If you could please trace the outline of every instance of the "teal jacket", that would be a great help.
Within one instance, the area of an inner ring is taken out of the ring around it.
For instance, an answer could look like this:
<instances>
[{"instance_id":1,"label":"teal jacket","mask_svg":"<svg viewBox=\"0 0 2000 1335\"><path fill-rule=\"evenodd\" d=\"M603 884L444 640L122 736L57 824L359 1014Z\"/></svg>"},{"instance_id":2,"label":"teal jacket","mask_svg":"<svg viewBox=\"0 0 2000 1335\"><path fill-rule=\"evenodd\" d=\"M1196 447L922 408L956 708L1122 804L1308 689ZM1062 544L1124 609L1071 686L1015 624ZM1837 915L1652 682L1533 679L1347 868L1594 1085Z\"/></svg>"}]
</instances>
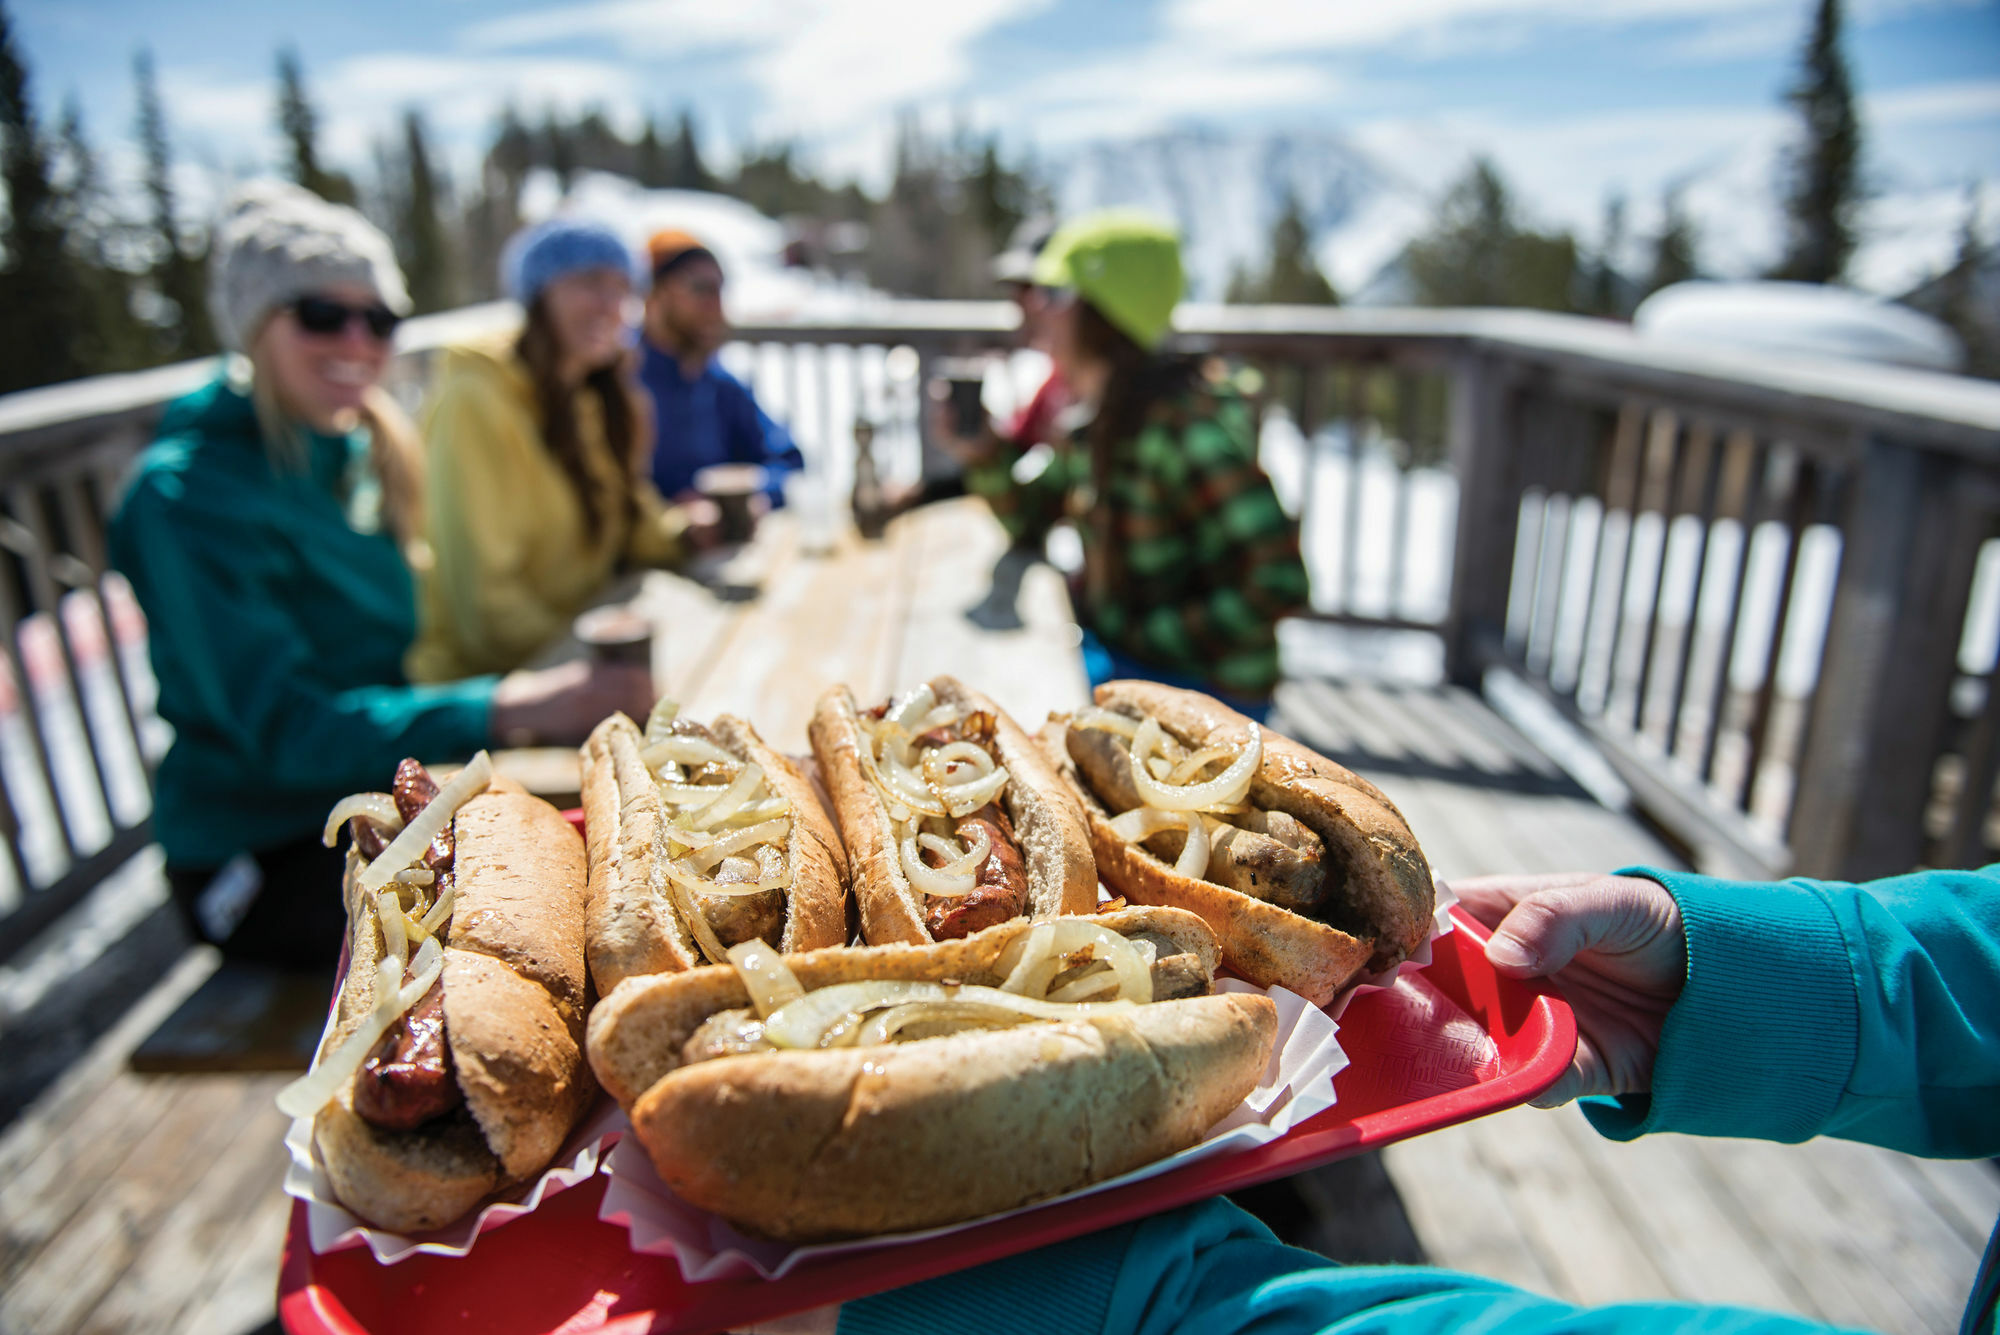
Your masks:
<instances>
[{"instance_id":1,"label":"teal jacket","mask_svg":"<svg viewBox=\"0 0 2000 1335\"><path fill-rule=\"evenodd\" d=\"M1858 886L1800 879L1769 886L1633 868L1665 885L1681 906L1689 952L1688 984L1665 1024L1649 1096L1586 1101L1585 1112L1600 1131L1619 1140L1659 1130L1797 1141L1825 1133L1935 1157L1986 1157L2000 1153L2000 865L1983 871L1923 873ZM1747 1310L1652 1302L1584 1309L1480 1277L1421 1267L1334 1266L1316 1254L1285 1247L1243 1210L1215 1200L846 1305L839 1335L911 1335L920 1331L1234 1332L1411 1335L1473 1330L1521 1335L1688 1332L1770 1335L1827 1329L1804 1319ZM1988 1335L1995 1330L1998 1231L1990 1242L1960 1330Z\"/></svg>"},{"instance_id":2,"label":"teal jacket","mask_svg":"<svg viewBox=\"0 0 2000 1335\"><path fill-rule=\"evenodd\" d=\"M129 579L146 617L160 713L175 737L157 772L154 829L170 864L200 867L316 834L332 804L349 792L386 789L401 757L459 761L486 743L493 677L425 687L407 685L400 663L416 629L412 579L394 540L377 521L380 499L365 435L307 438L303 472L272 466L249 399L220 379L167 407L156 440L141 456L110 528L111 563Z\"/></svg>"}]
</instances>

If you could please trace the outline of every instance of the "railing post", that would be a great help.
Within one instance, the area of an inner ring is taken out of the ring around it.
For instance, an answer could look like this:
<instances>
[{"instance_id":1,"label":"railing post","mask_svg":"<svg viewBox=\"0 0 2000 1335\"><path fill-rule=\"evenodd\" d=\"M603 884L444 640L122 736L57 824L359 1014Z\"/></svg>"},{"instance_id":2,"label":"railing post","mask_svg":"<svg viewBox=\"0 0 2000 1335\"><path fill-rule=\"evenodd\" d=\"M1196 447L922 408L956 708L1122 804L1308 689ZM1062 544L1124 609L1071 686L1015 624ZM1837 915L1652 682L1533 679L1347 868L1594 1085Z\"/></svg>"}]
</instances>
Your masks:
<instances>
[{"instance_id":1,"label":"railing post","mask_svg":"<svg viewBox=\"0 0 2000 1335\"><path fill-rule=\"evenodd\" d=\"M1991 500L1982 481L1952 460L1877 438L1865 443L1843 526L1843 550L1809 733L1801 753L1790 841L1798 874L1848 881L1911 871L1923 855L1924 824L1972 578Z\"/></svg>"},{"instance_id":2,"label":"railing post","mask_svg":"<svg viewBox=\"0 0 2000 1335\"><path fill-rule=\"evenodd\" d=\"M1520 502L1520 394L1517 379L1508 366L1489 355L1467 352L1457 359L1452 370L1447 443L1460 490L1449 605L1443 628L1447 675L1456 683L1476 688L1485 666L1502 651Z\"/></svg>"}]
</instances>

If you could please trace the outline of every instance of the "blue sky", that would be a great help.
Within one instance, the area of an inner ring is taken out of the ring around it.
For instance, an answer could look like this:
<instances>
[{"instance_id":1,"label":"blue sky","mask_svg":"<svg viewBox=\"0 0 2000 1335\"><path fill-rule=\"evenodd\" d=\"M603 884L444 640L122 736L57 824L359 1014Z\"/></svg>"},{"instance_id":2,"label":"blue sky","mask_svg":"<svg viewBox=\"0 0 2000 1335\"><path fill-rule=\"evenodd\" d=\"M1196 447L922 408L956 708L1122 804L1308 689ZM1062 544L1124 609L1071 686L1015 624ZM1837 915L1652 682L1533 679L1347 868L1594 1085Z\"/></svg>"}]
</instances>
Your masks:
<instances>
[{"instance_id":1,"label":"blue sky","mask_svg":"<svg viewBox=\"0 0 2000 1335\"><path fill-rule=\"evenodd\" d=\"M1066 145L1190 124L1337 132L1422 179L1429 163L1463 160L1437 144L1488 148L1549 215L1566 221L1594 211L1609 188L1645 196L1751 142L1776 144L1789 130L1779 103L1812 11L1811 0L1086 0L642 0L560 5L544 0L357 0L314 6L136 0L18 0L11 6L44 109L76 94L94 138L129 154L131 55L144 44L156 55L176 139L192 164L236 175L277 164L271 119L273 51L283 42L299 47L336 162L357 169L408 104L422 107L459 165L471 163L500 107L601 106L621 123L691 104L718 159L748 137L797 136L827 169L879 181L899 113L998 130L1011 145L1058 157ZM2000 182L2000 0L1850 0L1848 50L1868 119L1870 179L1886 190L1961 188L1972 179Z\"/></svg>"}]
</instances>

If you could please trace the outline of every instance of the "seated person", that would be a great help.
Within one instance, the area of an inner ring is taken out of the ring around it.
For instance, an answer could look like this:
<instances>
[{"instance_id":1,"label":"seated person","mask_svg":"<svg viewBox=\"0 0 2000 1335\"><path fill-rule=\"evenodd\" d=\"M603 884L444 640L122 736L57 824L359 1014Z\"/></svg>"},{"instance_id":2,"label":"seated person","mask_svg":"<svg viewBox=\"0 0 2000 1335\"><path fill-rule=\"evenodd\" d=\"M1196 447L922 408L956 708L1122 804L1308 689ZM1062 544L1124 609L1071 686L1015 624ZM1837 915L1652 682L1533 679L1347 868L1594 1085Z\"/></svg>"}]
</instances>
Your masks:
<instances>
[{"instance_id":1,"label":"seated person","mask_svg":"<svg viewBox=\"0 0 2000 1335\"><path fill-rule=\"evenodd\" d=\"M515 236L502 260L507 292L526 309L520 329L444 349L424 425L431 479L427 517L433 565L423 583L422 629L408 661L412 677L429 681L514 668L569 631L574 618L622 566L665 566L681 560L688 517L663 501L643 472L647 409L628 377L624 303L631 293L631 255L618 236L600 223L557 218Z\"/></svg>"},{"instance_id":2,"label":"seated person","mask_svg":"<svg viewBox=\"0 0 2000 1335\"><path fill-rule=\"evenodd\" d=\"M411 427L376 385L389 362L393 329L410 304L388 240L358 214L283 182L251 182L235 194L216 227L209 261L215 324L235 356L224 375L167 407L154 442L141 456L110 527L111 561L128 577L147 619L158 710L175 734L155 777L154 833L163 846L172 898L193 935L219 943L228 957L330 972L345 938L341 851L322 847L320 829L334 803L352 792L387 789L401 758L456 762L504 737L570 744L612 709L645 709L653 694L644 669L576 664L550 671L410 686L400 663L417 624L412 579L399 541L414 537L422 464Z\"/></svg>"},{"instance_id":3,"label":"seated person","mask_svg":"<svg viewBox=\"0 0 2000 1335\"><path fill-rule=\"evenodd\" d=\"M1554 978L1576 1012L1580 1039L1574 1064L1536 1103L1546 1107L1580 1097L1592 1126L1614 1141L1665 1132L1797 1142L1822 1134L1939 1158L1994 1157L2000 1142L2000 865L1977 871L1930 871L1857 885L1797 878L1781 883L1734 883L1688 873L1634 869L1635 875L1487 878L1453 885L1468 910L1495 928L1485 956L1503 974ZM1266 1227L1219 1198L845 1305L837 1314L840 1335L942 1328L968 1332L1056 1329L1102 1335L1180 1331L1282 1335L1488 1331L1520 1335L1801 1334L1829 1329L1797 1316L1651 1300L1587 1309L1472 1275L1418 1266L1342 1266L1278 1243ZM2000 1291L2000 1228L1992 1234L1959 1329L1967 1335L1992 1335Z\"/></svg>"},{"instance_id":4,"label":"seated person","mask_svg":"<svg viewBox=\"0 0 2000 1335\"><path fill-rule=\"evenodd\" d=\"M702 468L721 463L761 464L772 471L766 494L771 505L782 503L782 473L803 467L803 458L785 429L762 412L749 388L723 369L716 355L731 333L722 305L723 271L714 254L688 233L670 228L653 235L648 246L653 281L645 306L640 342L640 380L652 398L654 417L651 475L661 495L682 500L692 499L694 477Z\"/></svg>"},{"instance_id":5,"label":"seated person","mask_svg":"<svg viewBox=\"0 0 2000 1335\"><path fill-rule=\"evenodd\" d=\"M1070 405L1070 397L1059 368L1052 366L1032 396L1003 427L988 422L983 433L972 438L958 435L948 403L936 403L930 416L922 466L923 478L908 495L898 499L901 508L964 493L962 459L981 454L1005 444L1023 452L1059 439L1059 420ZM1003 288L1020 313L1019 344L1047 354L1050 348L1047 333L1048 295L1033 283L1033 265L1055 230L1048 219L1030 219L1018 227L1008 249L995 258L990 267L995 283Z\"/></svg>"},{"instance_id":6,"label":"seated person","mask_svg":"<svg viewBox=\"0 0 2000 1335\"><path fill-rule=\"evenodd\" d=\"M1088 416L1039 474L1021 482L1013 476L1024 449L1014 440L965 443L968 489L986 498L1015 541L1038 545L1060 518L1076 524L1084 561L1071 587L1092 685L1114 677L1141 677L1212 692L1252 717L1264 717L1279 674L1276 623L1309 603L1297 521L1285 514L1257 460L1251 411L1238 397L1204 381L1191 361L1160 352L1183 284L1179 245L1171 230L1140 215L1115 211L1083 217L1058 229L1036 262L1036 286L1048 294L1043 328L1057 372Z\"/></svg>"}]
</instances>

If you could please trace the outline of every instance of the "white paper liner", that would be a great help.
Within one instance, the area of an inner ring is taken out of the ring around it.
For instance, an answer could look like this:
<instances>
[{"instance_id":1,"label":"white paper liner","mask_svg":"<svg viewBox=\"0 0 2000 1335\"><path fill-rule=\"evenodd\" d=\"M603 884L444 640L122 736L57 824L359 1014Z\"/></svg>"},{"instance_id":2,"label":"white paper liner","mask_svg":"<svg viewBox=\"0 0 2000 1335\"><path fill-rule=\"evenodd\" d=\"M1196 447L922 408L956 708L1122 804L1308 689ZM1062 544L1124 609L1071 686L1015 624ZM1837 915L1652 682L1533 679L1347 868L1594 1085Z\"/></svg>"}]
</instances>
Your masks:
<instances>
[{"instance_id":1,"label":"white paper liner","mask_svg":"<svg viewBox=\"0 0 2000 1335\"><path fill-rule=\"evenodd\" d=\"M544 1198L588 1179L598 1171L606 1149L630 1126L621 1110L602 1095L548 1167L537 1179L496 1198L444 1228L408 1236L365 1224L339 1204L326 1171L312 1148L311 1119L295 1119L284 1140L291 1159L283 1184L287 1194L308 1203L308 1239L315 1255L366 1245L378 1263L389 1266L418 1253L459 1257L468 1254L480 1234L535 1209Z\"/></svg>"},{"instance_id":2,"label":"white paper liner","mask_svg":"<svg viewBox=\"0 0 2000 1335\"><path fill-rule=\"evenodd\" d=\"M1283 988L1261 989L1234 979L1220 980L1217 991L1266 994L1277 1004L1279 1028L1273 1056L1258 1087L1198 1145L1115 1178L1013 1211L942 1228L831 1244L795 1246L744 1237L722 1220L679 1199L659 1178L636 1137L625 1137L607 1158L609 1182L598 1218L627 1227L634 1252L675 1255L684 1281L699 1282L745 1274L774 1280L807 1262L939 1236L1168 1173L1200 1160L1265 1144L1334 1104L1333 1077L1349 1063L1337 1037L1338 1024L1332 1016Z\"/></svg>"},{"instance_id":3,"label":"white paper liner","mask_svg":"<svg viewBox=\"0 0 2000 1335\"><path fill-rule=\"evenodd\" d=\"M1432 931L1409 958L1378 975L1364 975L1333 1001L1329 1011L1337 1021L1356 997L1366 992L1391 988L1405 973L1413 973L1430 965L1434 959L1433 942L1456 929L1449 910L1460 901L1445 882L1433 871L1432 877L1435 893Z\"/></svg>"}]
</instances>

